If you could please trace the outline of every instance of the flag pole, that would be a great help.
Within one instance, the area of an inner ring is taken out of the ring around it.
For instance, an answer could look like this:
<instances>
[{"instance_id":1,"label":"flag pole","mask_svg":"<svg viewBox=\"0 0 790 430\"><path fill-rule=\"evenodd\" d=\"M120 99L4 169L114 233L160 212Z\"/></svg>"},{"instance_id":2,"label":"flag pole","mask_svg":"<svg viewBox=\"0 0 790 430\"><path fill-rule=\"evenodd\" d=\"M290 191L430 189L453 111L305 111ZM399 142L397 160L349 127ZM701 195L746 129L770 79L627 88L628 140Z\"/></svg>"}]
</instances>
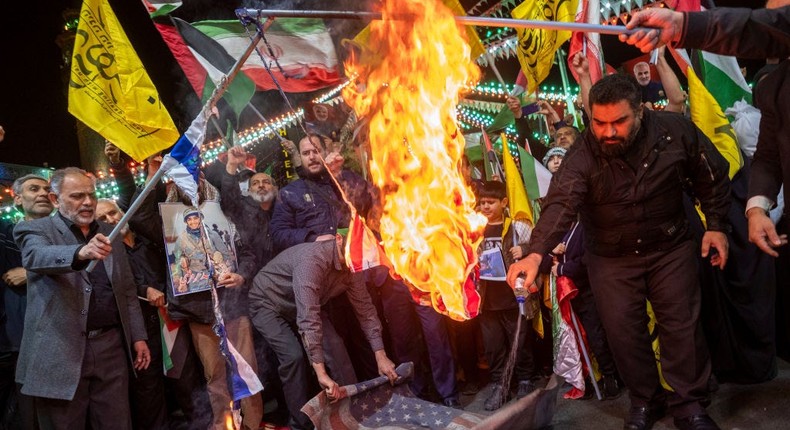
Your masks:
<instances>
[{"instance_id":1,"label":"flag pole","mask_svg":"<svg viewBox=\"0 0 790 430\"><path fill-rule=\"evenodd\" d=\"M268 121L263 115L252 103L248 103L248 105L263 123L265 124L269 123L269 119ZM278 132L274 132L280 142L282 142L285 140Z\"/></svg>"},{"instance_id":2,"label":"flag pole","mask_svg":"<svg viewBox=\"0 0 790 430\"><path fill-rule=\"evenodd\" d=\"M206 114L216 103L222 96L243 65L254 50L261 38L261 34L257 33L244 53L237 61L227 75L223 77L206 103L202 108L200 115ZM161 164L159 168L148 180L145 186L118 223L114 227L108 238L110 242L114 241L120 234L121 229L126 225L133 214L137 211L148 194L153 190L155 186L164 176L166 173ZM88 273L92 272L100 260L92 260L86 269Z\"/></svg>"},{"instance_id":3,"label":"flag pole","mask_svg":"<svg viewBox=\"0 0 790 430\"><path fill-rule=\"evenodd\" d=\"M527 28L551 30L563 30L577 32L593 32L612 35L629 34L642 30L650 30L645 28L636 28L629 30L624 26L606 25L570 22L564 22L533 20L525 20L509 18L500 18L469 16L455 16L456 22L469 26L503 27L514 28ZM383 19L382 14L377 12L357 11L299 10L287 10L240 8L234 13L242 20L253 20L263 18L304 18L327 19L348 19L366 21ZM412 18L406 14L393 15L393 18L407 20Z\"/></svg>"},{"instance_id":4,"label":"flag pole","mask_svg":"<svg viewBox=\"0 0 790 430\"><path fill-rule=\"evenodd\" d=\"M579 341L581 348L582 355L589 370L590 374L590 379L595 391L598 400L602 400L602 396L598 385L595 377L590 358L583 340L576 316L574 311L571 308L570 313L575 333Z\"/></svg>"},{"instance_id":5,"label":"flag pole","mask_svg":"<svg viewBox=\"0 0 790 430\"><path fill-rule=\"evenodd\" d=\"M567 108L570 114L573 115L574 121L574 126L576 126L576 110L569 90L570 86L568 77L567 64L564 52L561 48L556 51L557 60L560 71L562 83L565 94L565 99Z\"/></svg>"}]
</instances>

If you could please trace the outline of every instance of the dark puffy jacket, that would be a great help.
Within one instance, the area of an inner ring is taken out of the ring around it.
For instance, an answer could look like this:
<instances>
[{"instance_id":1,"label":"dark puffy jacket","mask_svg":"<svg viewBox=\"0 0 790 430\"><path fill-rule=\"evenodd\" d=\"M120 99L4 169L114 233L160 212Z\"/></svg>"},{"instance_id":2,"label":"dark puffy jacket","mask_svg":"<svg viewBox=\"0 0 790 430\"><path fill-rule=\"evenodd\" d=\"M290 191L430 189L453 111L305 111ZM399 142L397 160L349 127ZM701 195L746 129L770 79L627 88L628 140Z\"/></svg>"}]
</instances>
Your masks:
<instances>
[{"instance_id":1,"label":"dark puffy jacket","mask_svg":"<svg viewBox=\"0 0 790 430\"><path fill-rule=\"evenodd\" d=\"M544 255L560 242L579 212L586 233L585 244L588 251L601 256L617 256L671 248L690 237L683 207L683 192L687 191L697 198L706 217L708 230L728 231L729 189L728 164L704 134L692 123L679 114L645 110L641 129L636 138L635 168L622 158L606 158L588 129L567 154L559 170L553 177L539 221L533 233L529 251Z\"/></svg>"},{"instance_id":2,"label":"dark puffy jacket","mask_svg":"<svg viewBox=\"0 0 790 430\"><path fill-rule=\"evenodd\" d=\"M292 182L280 190L278 199L270 224L270 228L276 250L281 251L297 244L314 241L317 237L326 234L335 234L338 228L347 228L350 220L350 212L329 176L325 174L317 179L301 178ZM366 181L358 175L348 170L343 170L338 180L351 202L363 217L371 206L371 200Z\"/></svg>"}]
</instances>

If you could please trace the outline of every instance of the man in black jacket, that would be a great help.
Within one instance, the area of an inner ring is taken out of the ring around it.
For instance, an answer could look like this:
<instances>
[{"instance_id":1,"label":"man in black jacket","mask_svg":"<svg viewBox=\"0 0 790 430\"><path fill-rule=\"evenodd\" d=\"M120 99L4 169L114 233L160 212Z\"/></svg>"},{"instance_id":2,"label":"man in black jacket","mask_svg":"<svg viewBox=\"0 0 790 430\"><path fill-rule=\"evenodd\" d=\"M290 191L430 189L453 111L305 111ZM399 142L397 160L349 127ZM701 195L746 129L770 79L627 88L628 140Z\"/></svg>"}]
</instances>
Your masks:
<instances>
[{"instance_id":1,"label":"man in black jacket","mask_svg":"<svg viewBox=\"0 0 790 430\"><path fill-rule=\"evenodd\" d=\"M650 111L641 107L641 92L633 77L620 74L604 77L590 90L591 126L569 152L552 181L540 219L532 235L528 256L509 267L508 282L512 286L518 276L525 275L527 286L534 281L543 256L559 242L578 214L587 233L585 245L591 286L605 331L611 333L610 346L618 369L630 395L632 405L624 429L647 429L663 415L667 403L680 429L718 429L700 404L706 397L711 365L699 323L700 299L696 247L690 236L682 204L682 193L688 189L698 199L707 221L701 252L715 266L723 268L727 260L728 244L725 232L728 228L729 186L726 162L700 130L679 114ZM661 371L674 392L665 393L661 386L647 327L646 299L650 301L658 321L661 346Z\"/></svg>"},{"instance_id":2,"label":"man in black jacket","mask_svg":"<svg viewBox=\"0 0 790 430\"><path fill-rule=\"evenodd\" d=\"M635 14L628 24L627 28L646 27L655 29L620 36L621 40L638 47L644 52L648 52L658 46L668 44L678 47L703 49L707 51L744 58L780 58L784 59L771 74L764 78L755 90L755 104L761 111L760 134L750 173L749 198L746 207L749 229L749 240L770 256L778 257L777 248L787 244L787 234L779 235L767 212L774 207L780 188L783 184L785 202L790 198L790 100L786 96L790 90L790 63L787 59L790 54L790 8L785 0L768 0L765 9L752 10L743 8L716 8L708 11L684 13L653 8Z\"/></svg>"}]
</instances>

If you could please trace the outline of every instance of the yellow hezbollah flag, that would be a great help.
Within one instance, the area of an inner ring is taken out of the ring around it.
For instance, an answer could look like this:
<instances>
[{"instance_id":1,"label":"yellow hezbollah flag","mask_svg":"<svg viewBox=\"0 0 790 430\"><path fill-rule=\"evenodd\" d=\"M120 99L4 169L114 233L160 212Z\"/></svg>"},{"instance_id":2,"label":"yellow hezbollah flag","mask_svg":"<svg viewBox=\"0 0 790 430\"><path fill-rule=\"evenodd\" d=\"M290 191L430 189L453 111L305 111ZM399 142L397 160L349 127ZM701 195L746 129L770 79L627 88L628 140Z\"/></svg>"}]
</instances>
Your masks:
<instances>
[{"instance_id":1,"label":"yellow hezbollah flag","mask_svg":"<svg viewBox=\"0 0 790 430\"><path fill-rule=\"evenodd\" d=\"M687 75L689 85L690 111L692 120L699 129L707 136L729 164L729 179L733 178L743 165L744 161L742 157L734 130L717 102L697 76L690 66Z\"/></svg>"},{"instance_id":2,"label":"yellow hezbollah flag","mask_svg":"<svg viewBox=\"0 0 790 430\"><path fill-rule=\"evenodd\" d=\"M174 144L180 136L169 114L163 105L154 86L111 8L106 0L84 0L82 7L72 57L69 87L69 112L92 129L116 145L135 160L140 161Z\"/></svg>"},{"instance_id":3,"label":"yellow hezbollah flag","mask_svg":"<svg viewBox=\"0 0 790 430\"><path fill-rule=\"evenodd\" d=\"M532 225L534 224L532 211L521 175L508 148L508 143L505 134L501 134L503 153L503 159L506 187L510 217L515 220L526 220Z\"/></svg>"},{"instance_id":4,"label":"yellow hezbollah flag","mask_svg":"<svg viewBox=\"0 0 790 430\"><path fill-rule=\"evenodd\" d=\"M470 47L472 60L475 60L486 52L485 48L480 39L478 34L473 26L466 26L467 43ZM459 16L466 16L466 13L459 0L442 0L442 3L451 10L454 15ZM351 42L358 46L366 46L368 43L370 35L370 29L368 25L355 36Z\"/></svg>"},{"instance_id":5,"label":"yellow hezbollah flag","mask_svg":"<svg viewBox=\"0 0 790 430\"><path fill-rule=\"evenodd\" d=\"M518 43L517 54L522 70L527 78L528 86L526 93L530 94L537 90L538 86L548 75L552 66L555 52L571 35L571 31L566 31L538 29L517 29ZM511 11L511 16L516 19L537 20L563 22L574 22L578 0L527 0Z\"/></svg>"}]
</instances>

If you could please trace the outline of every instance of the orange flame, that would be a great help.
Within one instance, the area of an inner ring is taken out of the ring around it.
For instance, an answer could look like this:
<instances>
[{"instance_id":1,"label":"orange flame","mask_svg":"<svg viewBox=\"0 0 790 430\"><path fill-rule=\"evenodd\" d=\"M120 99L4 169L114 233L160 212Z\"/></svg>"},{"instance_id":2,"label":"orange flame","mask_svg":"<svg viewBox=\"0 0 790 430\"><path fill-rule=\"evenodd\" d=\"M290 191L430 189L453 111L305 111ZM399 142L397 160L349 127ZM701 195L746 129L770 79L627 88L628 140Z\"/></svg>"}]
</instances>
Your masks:
<instances>
[{"instance_id":1,"label":"orange flame","mask_svg":"<svg viewBox=\"0 0 790 430\"><path fill-rule=\"evenodd\" d=\"M463 178L461 168L464 140L457 122L456 109L462 91L479 79L480 71L470 58L470 49L450 10L437 0L386 0L383 5L382 20L371 22L368 46L358 61L353 60L346 65L349 75L358 74L365 87L348 85L342 94L359 116L368 118L371 151L370 170L372 178L381 191L384 204L380 230L385 251L398 274L415 288L430 293L432 305L438 310L445 306L447 315L459 321L470 317L465 307L462 286L477 262L476 250L481 241L486 219L474 211L474 194Z\"/></svg>"}]
</instances>

